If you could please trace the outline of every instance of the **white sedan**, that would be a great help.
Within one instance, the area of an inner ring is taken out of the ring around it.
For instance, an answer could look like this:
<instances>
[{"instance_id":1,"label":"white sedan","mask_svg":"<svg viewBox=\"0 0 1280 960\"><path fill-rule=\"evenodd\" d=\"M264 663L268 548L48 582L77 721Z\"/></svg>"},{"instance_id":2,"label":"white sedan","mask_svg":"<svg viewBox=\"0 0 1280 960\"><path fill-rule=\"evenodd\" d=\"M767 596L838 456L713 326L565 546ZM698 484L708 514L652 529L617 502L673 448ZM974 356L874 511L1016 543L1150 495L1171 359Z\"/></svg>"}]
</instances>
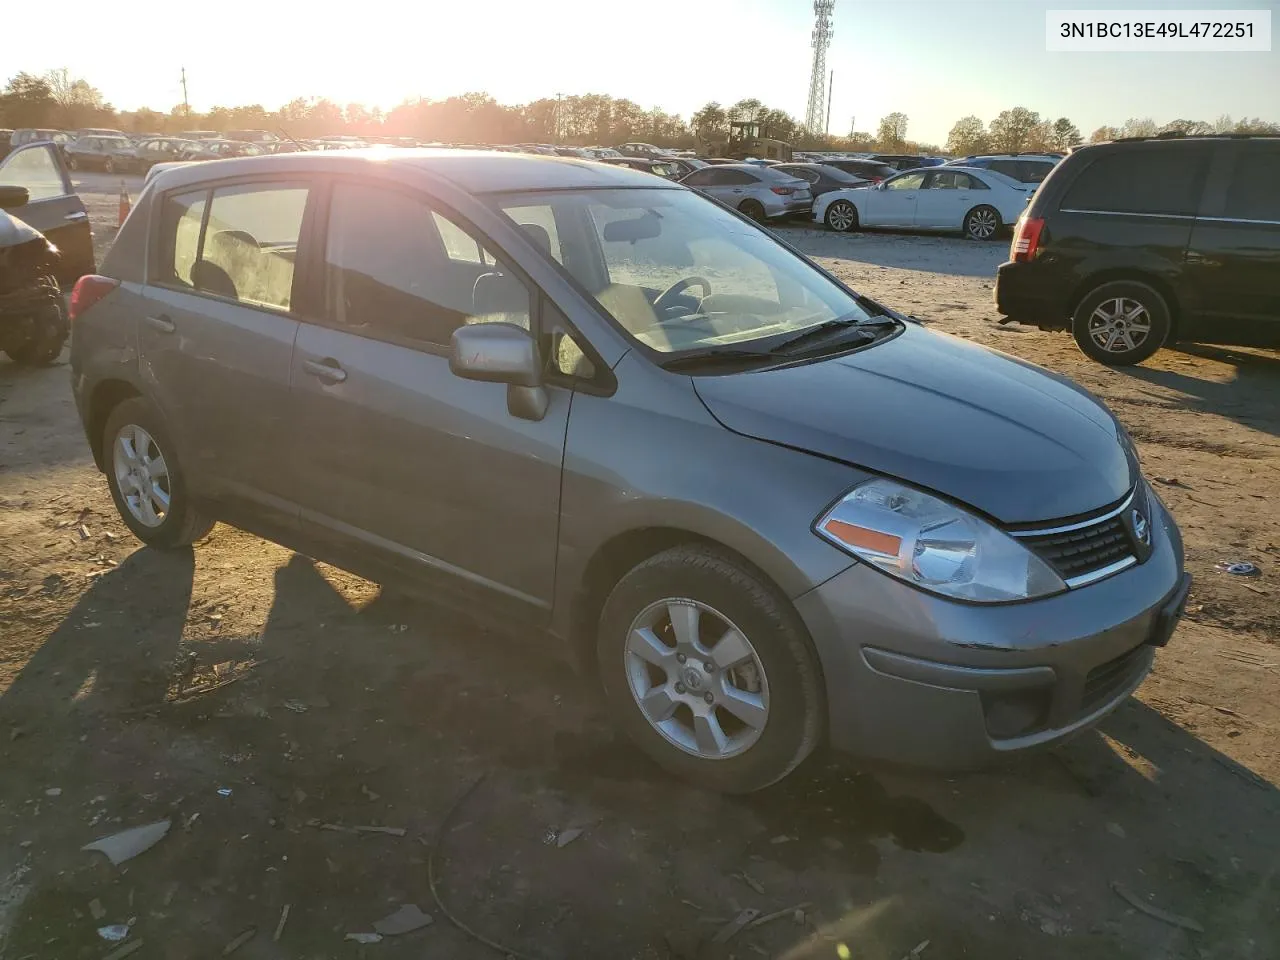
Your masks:
<instances>
[{"instance_id":1,"label":"white sedan","mask_svg":"<svg viewBox=\"0 0 1280 960\"><path fill-rule=\"evenodd\" d=\"M1007 176L990 170L957 166L941 166L905 171L876 185L835 190L822 194L814 203L813 218L833 230L844 232L862 227L888 227L961 232L970 239L987 240L995 238L1005 225L1012 225L1022 213L1036 185L1021 183Z\"/></svg>"}]
</instances>

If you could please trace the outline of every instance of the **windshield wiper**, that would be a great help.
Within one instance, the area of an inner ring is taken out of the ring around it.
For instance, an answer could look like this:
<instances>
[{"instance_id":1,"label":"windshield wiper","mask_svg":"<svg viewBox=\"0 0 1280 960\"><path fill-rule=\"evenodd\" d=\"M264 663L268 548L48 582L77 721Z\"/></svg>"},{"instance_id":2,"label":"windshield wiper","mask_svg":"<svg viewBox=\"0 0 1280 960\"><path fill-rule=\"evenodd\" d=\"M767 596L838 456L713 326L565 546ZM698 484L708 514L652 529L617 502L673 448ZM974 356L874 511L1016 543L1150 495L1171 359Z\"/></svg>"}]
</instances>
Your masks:
<instances>
[{"instance_id":1,"label":"windshield wiper","mask_svg":"<svg viewBox=\"0 0 1280 960\"><path fill-rule=\"evenodd\" d=\"M720 365L739 365L764 362L776 363L779 359L771 352L759 351L725 347L712 347L691 351L659 362L662 368L668 370L679 370L696 367L708 367Z\"/></svg>"}]
</instances>

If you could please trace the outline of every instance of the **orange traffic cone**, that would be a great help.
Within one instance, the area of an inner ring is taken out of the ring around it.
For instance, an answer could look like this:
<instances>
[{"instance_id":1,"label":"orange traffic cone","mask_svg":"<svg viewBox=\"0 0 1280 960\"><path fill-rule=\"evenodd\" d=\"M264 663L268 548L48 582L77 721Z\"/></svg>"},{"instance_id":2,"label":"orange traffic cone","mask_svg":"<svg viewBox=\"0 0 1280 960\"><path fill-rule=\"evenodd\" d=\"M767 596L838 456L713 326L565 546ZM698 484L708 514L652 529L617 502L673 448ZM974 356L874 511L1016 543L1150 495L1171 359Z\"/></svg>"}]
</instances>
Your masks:
<instances>
[{"instance_id":1,"label":"orange traffic cone","mask_svg":"<svg viewBox=\"0 0 1280 960\"><path fill-rule=\"evenodd\" d=\"M117 228L121 227L129 214L131 207L131 201L124 181L122 178L120 185Z\"/></svg>"}]
</instances>

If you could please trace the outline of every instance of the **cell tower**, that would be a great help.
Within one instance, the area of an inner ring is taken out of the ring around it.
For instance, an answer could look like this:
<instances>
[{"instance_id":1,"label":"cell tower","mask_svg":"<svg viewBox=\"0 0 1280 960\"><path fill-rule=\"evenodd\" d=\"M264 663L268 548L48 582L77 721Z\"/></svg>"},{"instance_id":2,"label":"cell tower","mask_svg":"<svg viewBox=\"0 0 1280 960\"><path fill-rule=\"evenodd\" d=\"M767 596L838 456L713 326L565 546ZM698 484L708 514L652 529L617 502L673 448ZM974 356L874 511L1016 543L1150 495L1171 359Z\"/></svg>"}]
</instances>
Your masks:
<instances>
[{"instance_id":1,"label":"cell tower","mask_svg":"<svg viewBox=\"0 0 1280 960\"><path fill-rule=\"evenodd\" d=\"M815 24L812 34L813 59L805 121L805 127L812 134L824 133L827 119L826 102L826 83L827 79L826 56L832 36L831 24L835 0L814 0Z\"/></svg>"}]
</instances>

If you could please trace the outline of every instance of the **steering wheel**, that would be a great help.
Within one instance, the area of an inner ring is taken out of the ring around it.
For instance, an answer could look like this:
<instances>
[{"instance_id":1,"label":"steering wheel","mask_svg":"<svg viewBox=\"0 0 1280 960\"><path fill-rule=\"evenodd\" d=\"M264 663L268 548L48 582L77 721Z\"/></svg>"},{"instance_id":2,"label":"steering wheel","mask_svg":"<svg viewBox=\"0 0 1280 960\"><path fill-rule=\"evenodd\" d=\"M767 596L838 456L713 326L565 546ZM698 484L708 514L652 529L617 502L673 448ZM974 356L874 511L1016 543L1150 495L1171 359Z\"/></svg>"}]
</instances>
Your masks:
<instances>
[{"instance_id":1,"label":"steering wheel","mask_svg":"<svg viewBox=\"0 0 1280 960\"><path fill-rule=\"evenodd\" d=\"M703 298L711 294L711 286L708 280L700 276L691 276L680 279L665 290L653 301L653 308L657 311L662 311L673 305L666 302L692 286L701 286Z\"/></svg>"}]
</instances>

